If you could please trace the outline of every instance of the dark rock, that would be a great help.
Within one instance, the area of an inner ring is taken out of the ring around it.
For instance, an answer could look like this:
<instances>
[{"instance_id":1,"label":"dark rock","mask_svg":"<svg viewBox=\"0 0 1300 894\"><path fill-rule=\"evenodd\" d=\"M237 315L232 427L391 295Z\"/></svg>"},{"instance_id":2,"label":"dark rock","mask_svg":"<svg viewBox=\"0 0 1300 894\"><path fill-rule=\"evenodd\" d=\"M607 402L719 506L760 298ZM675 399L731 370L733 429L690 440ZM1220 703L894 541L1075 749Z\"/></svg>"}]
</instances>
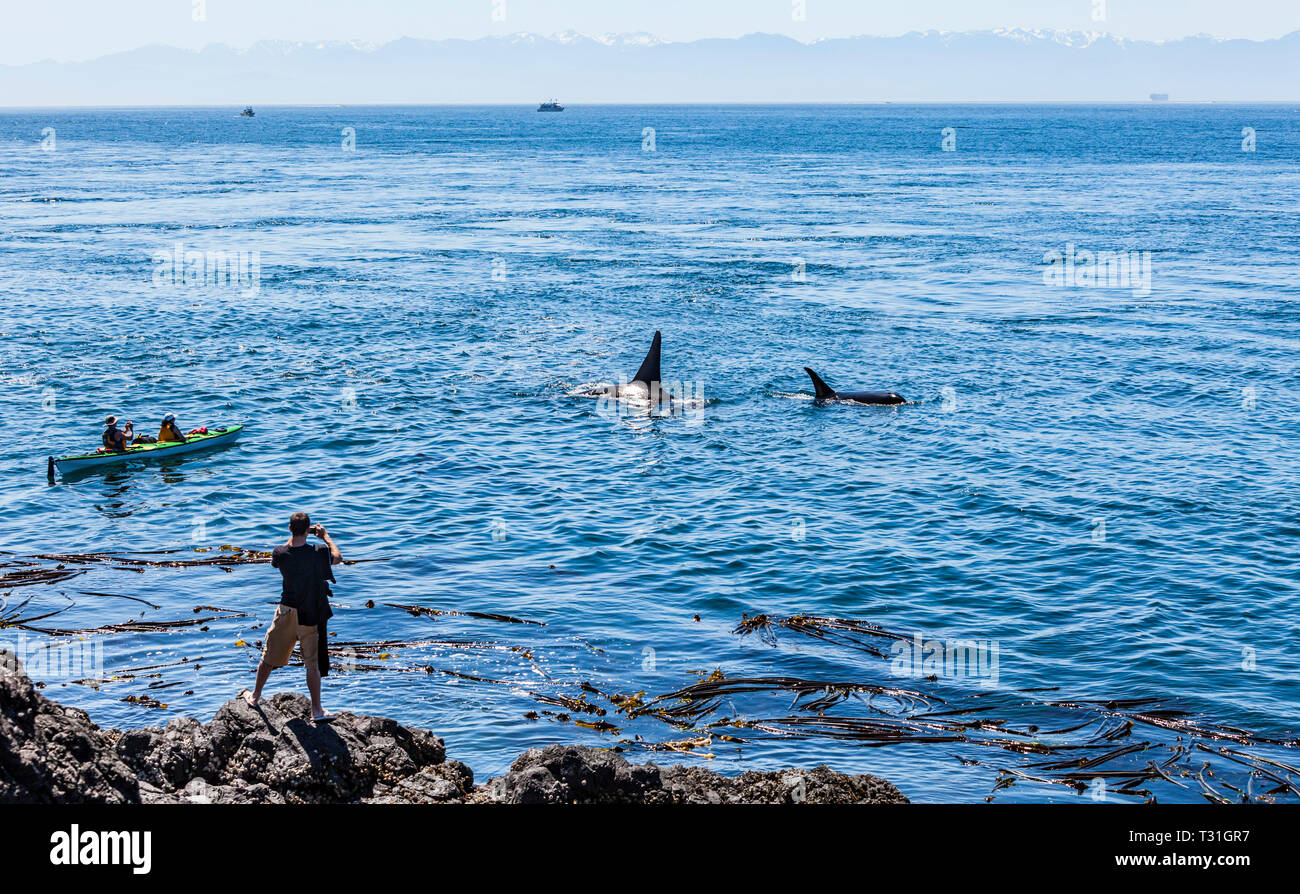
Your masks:
<instances>
[{"instance_id":1,"label":"dark rock","mask_svg":"<svg viewBox=\"0 0 1300 894\"><path fill-rule=\"evenodd\" d=\"M406 777L392 786L376 786L374 796L368 799L368 803L413 804L462 803L473 790L473 773L469 767L458 761L448 761L444 763L422 767L416 774Z\"/></svg>"},{"instance_id":2,"label":"dark rock","mask_svg":"<svg viewBox=\"0 0 1300 894\"><path fill-rule=\"evenodd\" d=\"M908 803L908 799L891 783L871 775L846 775L838 773L823 764L811 770L749 771L737 777L727 777L702 768L677 765L660 770L664 788L672 793L674 802L693 804L717 803L756 804L847 804Z\"/></svg>"},{"instance_id":3,"label":"dark rock","mask_svg":"<svg viewBox=\"0 0 1300 894\"><path fill-rule=\"evenodd\" d=\"M182 787L192 778L199 777L214 779L219 775L219 767L214 756L208 731L203 725L190 718L173 718L164 729L146 728L123 732L118 739L116 747L117 753L137 774L140 780L167 791Z\"/></svg>"},{"instance_id":4,"label":"dark rock","mask_svg":"<svg viewBox=\"0 0 1300 894\"><path fill-rule=\"evenodd\" d=\"M536 766L513 771L507 775L493 779L476 793L476 800L481 802L511 804L552 804L571 803L573 799L566 786L552 775L545 767Z\"/></svg>"},{"instance_id":5,"label":"dark rock","mask_svg":"<svg viewBox=\"0 0 1300 894\"><path fill-rule=\"evenodd\" d=\"M249 783L241 779L236 779L225 785L214 785L201 778L197 778L190 781L178 794L180 800L187 803L206 804L210 803L219 804L244 803L263 804L285 804L285 797L263 783Z\"/></svg>"},{"instance_id":6,"label":"dark rock","mask_svg":"<svg viewBox=\"0 0 1300 894\"><path fill-rule=\"evenodd\" d=\"M142 802L148 804L285 804L285 798L262 783L251 784L239 778L227 784L215 784L197 776L178 790L165 791L146 783L141 783Z\"/></svg>"},{"instance_id":7,"label":"dark rock","mask_svg":"<svg viewBox=\"0 0 1300 894\"><path fill-rule=\"evenodd\" d=\"M281 693L254 708L240 698L223 705L209 725L189 718L174 718L163 728L147 728L120 732L99 730L82 711L57 705L40 695L9 653L0 652L0 802L299 803L368 801L378 790L398 802L429 803L463 800L474 784L471 770L458 762L443 768L445 752L442 740L427 731L406 728L389 719L341 713L332 724L313 724L306 697Z\"/></svg>"},{"instance_id":8,"label":"dark rock","mask_svg":"<svg viewBox=\"0 0 1300 894\"><path fill-rule=\"evenodd\" d=\"M132 803L140 801L139 787L133 771L117 757L110 740L92 723L84 711L62 706L37 693L31 681L22 673L14 653L0 649L0 803Z\"/></svg>"},{"instance_id":9,"label":"dark rock","mask_svg":"<svg viewBox=\"0 0 1300 894\"><path fill-rule=\"evenodd\" d=\"M716 803L785 804L804 803L837 804L907 803L907 799L891 783L870 775L842 775L823 765L810 770L752 771L731 778L699 767L673 766L662 769L653 764L632 765L617 753L585 747L554 745L524 753L512 766L510 772L476 789L471 801L518 804L539 803Z\"/></svg>"},{"instance_id":10,"label":"dark rock","mask_svg":"<svg viewBox=\"0 0 1300 894\"><path fill-rule=\"evenodd\" d=\"M253 707L240 698L224 704L207 726L186 718L172 720L164 730L137 730L122 734L117 751L147 781L165 792L189 790L186 800L194 800L195 779L210 786L214 803L228 802L240 792L259 802L276 800L254 788L259 785L287 803L326 803L368 800L378 784L389 788L429 766L444 762L443 742L427 731L408 729L389 719L341 713L331 725L311 722L309 701L301 695L279 694Z\"/></svg>"},{"instance_id":11,"label":"dark rock","mask_svg":"<svg viewBox=\"0 0 1300 894\"><path fill-rule=\"evenodd\" d=\"M658 768L652 765L638 766L630 764L618 754L597 749L572 746L552 745L526 752L513 763L510 773L490 781L484 788L484 799L499 803L525 804L536 803L623 803L653 800L662 792Z\"/></svg>"}]
</instances>

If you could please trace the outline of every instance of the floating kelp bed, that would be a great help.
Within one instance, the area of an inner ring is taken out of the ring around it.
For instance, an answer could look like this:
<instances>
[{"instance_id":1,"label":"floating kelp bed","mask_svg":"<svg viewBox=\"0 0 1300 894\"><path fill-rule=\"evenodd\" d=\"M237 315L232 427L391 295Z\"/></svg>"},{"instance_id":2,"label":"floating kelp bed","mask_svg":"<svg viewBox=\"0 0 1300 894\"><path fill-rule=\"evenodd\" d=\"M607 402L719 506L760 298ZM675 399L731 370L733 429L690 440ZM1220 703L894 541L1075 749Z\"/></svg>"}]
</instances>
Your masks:
<instances>
[{"instance_id":1,"label":"floating kelp bed","mask_svg":"<svg viewBox=\"0 0 1300 894\"><path fill-rule=\"evenodd\" d=\"M153 695L163 689L193 696L203 655L193 654L139 668L109 671L108 641L126 640L125 653L132 656L141 648L159 651L176 650L151 635L177 636L180 644L192 642L188 637L249 617L246 612L209 605L177 605L175 600L149 592L150 598L121 590L142 590L149 585L136 576L150 571L212 567L229 572L234 566L269 562L270 553L227 546L222 547L133 552L45 553L33 555L0 554L0 643L18 650L22 661L40 687L52 680L97 691L103 688L142 683L147 691L124 694L119 702L156 711L167 706ZM11 587L22 586L23 599L15 601ZM77 577L78 590L64 589L65 583ZM122 572L131 572L128 585L121 586ZM160 582L154 586L167 593L168 583ZM183 672L185 679L164 679ZM121 618L123 608L136 616Z\"/></svg>"},{"instance_id":2,"label":"floating kelp bed","mask_svg":"<svg viewBox=\"0 0 1300 894\"><path fill-rule=\"evenodd\" d=\"M133 552L49 553L24 556L0 551L0 629L13 628L58 637L84 636L139 632L154 632L181 627L201 627L210 622L247 616L243 613L207 606L194 607L195 613L205 610L217 612L215 616L167 621L137 621L72 628L38 627L33 624L71 610L85 601L72 596L133 601L151 610L162 609L160 604L140 596L84 589L70 593L60 589L57 596L64 604L53 610L26 610L36 596L29 596L14 605L11 601L13 588L54 585L97 571L106 572L126 571L142 574L151 569L176 569L212 567L228 572L241 565L270 563L271 553L227 545L222 546ZM187 553L211 554L195 559L181 557ZM348 564L382 560L371 559L344 562Z\"/></svg>"},{"instance_id":3,"label":"floating kelp bed","mask_svg":"<svg viewBox=\"0 0 1300 894\"><path fill-rule=\"evenodd\" d=\"M487 620L513 624L522 624L540 626L546 626L543 622L521 619L502 614L427 608L427 607L385 603L387 606L400 609L414 616L437 617L441 616L454 617L466 617L481 620Z\"/></svg>"},{"instance_id":4,"label":"floating kelp bed","mask_svg":"<svg viewBox=\"0 0 1300 894\"><path fill-rule=\"evenodd\" d=\"M213 547L124 552L99 552L72 554L51 553L28 556L16 556L10 553L0 553L11 558L0 562L0 572L12 568L20 569L0 576L0 588L23 585L24 577L32 577L31 583L50 583L85 572L81 570L67 570L66 565L84 566L103 565L119 570L142 571L152 568L180 568L213 566L226 569L241 565L270 563L271 552L244 548L230 545L221 545ZM197 559L171 558L146 558L176 556L191 553L214 553ZM376 559L346 560L344 566L385 560ZM39 563L56 563L56 569L41 569ZM10 578L19 582L10 584Z\"/></svg>"},{"instance_id":5,"label":"floating kelp bed","mask_svg":"<svg viewBox=\"0 0 1300 894\"><path fill-rule=\"evenodd\" d=\"M781 628L839 645L843 645L880 658L889 657L882 649L886 643L911 640L909 636L888 631L881 627L864 621L806 615L798 615L776 620L765 615L750 616L746 615L733 632L742 635L756 634L769 645L776 645L776 629Z\"/></svg>"},{"instance_id":6,"label":"floating kelp bed","mask_svg":"<svg viewBox=\"0 0 1300 894\"><path fill-rule=\"evenodd\" d=\"M38 628L26 623L15 623L8 625L14 627L58 637L79 637L125 633L160 632L183 628L201 626L215 621L247 617L245 613L230 613L196 618L186 618L162 621L130 621L87 628L74 629Z\"/></svg>"},{"instance_id":7,"label":"floating kelp bed","mask_svg":"<svg viewBox=\"0 0 1300 894\"><path fill-rule=\"evenodd\" d=\"M33 622L55 616L69 609L73 604L64 594L60 594L67 604L51 611L41 611L31 610L24 612L31 603L34 597L28 596L16 604L10 605L7 599L0 600L0 629L11 628L25 628Z\"/></svg>"},{"instance_id":8,"label":"floating kelp bed","mask_svg":"<svg viewBox=\"0 0 1300 894\"><path fill-rule=\"evenodd\" d=\"M890 656L916 639L865 620L808 615L743 617L732 632L741 639L754 637L772 648L739 659L752 674L700 671L694 679L656 696L626 684L628 662L576 636L557 636L541 621L463 607L370 601L337 605L331 640L332 671L345 680L352 675L424 676L470 687L490 687L497 696L473 689L459 697L477 708L490 704L504 712L523 702L515 720L569 724L569 732L556 731L556 742L594 734L616 749L712 758L745 753L750 760L778 742L824 742L801 752L821 761L843 762L847 749L926 749L985 780L988 800L1025 795L1038 800L1053 789L1116 800L1300 801L1300 773L1291 754L1300 742L1286 735L1267 736L1208 720L1167 699L1070 700L1053 688L976 690L977 680L890 673ZM233 547L141 553L0 555L0 628L29 633L48 642L28 655L55 654L90 641L129 639L128 652L142 643L165 659L183 645L198 643L195 654L110 671L63 677L68 683L104 692L123 711L140 710L140 723L158 723L155 713L187 711L185 698L199 690L202 705L210 706L212 686L247 685L275 599L266 592L254 616L246 592L239 608L186 604L183 609L156 591L136 595L103 579L131 571L131 590L149 569L222 569L269 562L269 553ZM834 675L808 678L787 672L789 653L779 647L786 637L842 653L825 656ZM357 622L357 612L370 619L358 625L393 635L373 640L333 638ZM125 609L138 615L117 619L103 614ZM206 661L209 675L199 687L197 673ZM69 621L90 610L89 624ZM78 590L62 589L74 577Z\"/></svg>"},{"instance_id":9,"label":"floating kelp bed","mask_svg":"<svg viewBox=\"0 0 1300 894\"><path fill-rule=\"evenodd\" d=\"M930 684L911 689L886 684L773 677L727 677L719 673L703 681L657 697L636 710L673 723L732 727L751 736L756 732L778 737L848 741L869 747L924 743L975 746L1022 757L1014 766L1004 758L990 758L1001 773L995 792L1025 780L1135 799L1156 800L1161 787L1175 786L1217 803L1293 799L1300 795L1300 769L1260 752L1300 747L1300 739L1289 736L1268 736L1208 721L1164 699L1052 700L1038 695L1051 690L963 692L954 685L940 693L936 676L908 677L913 683ZM860 620L801 615L784 618L746 615L733 631L740 636L757 635L769 645L776 646L778 629L887 659L885 646L915 638ZM753 716L721 715L721 705L756 693L788 700L785 713Z\"/></svg>"},{"instance_id":10,"label":"floating kelp bed","mask_svg":"<svg viewBox=\"0 0 1300 894\"><path fill-rule=\"evenodd\" d=\"M147 678L161 681L163 670L181 667L191 671L201 670L203 657L195 659L183 658L177 661L145 666L121 669L107 677L80 679L72 682L93 687L109 683L133 681L139 678ZM179 685L177 682L163 685Z\"/></svg>"},{"instance_id":11,"label":"floating kelp bed","mask_svg":"<svg viewBox=\"0 0 1300 894\"><path fill-rule=\"evenodd\" d=\"M84 574L83 570L47 569L32 567L8 572L0 576L0 588L8 589L39 584L51 584ZM0 565L0 568L13 566Z\"/></svg>"}]
</instances>

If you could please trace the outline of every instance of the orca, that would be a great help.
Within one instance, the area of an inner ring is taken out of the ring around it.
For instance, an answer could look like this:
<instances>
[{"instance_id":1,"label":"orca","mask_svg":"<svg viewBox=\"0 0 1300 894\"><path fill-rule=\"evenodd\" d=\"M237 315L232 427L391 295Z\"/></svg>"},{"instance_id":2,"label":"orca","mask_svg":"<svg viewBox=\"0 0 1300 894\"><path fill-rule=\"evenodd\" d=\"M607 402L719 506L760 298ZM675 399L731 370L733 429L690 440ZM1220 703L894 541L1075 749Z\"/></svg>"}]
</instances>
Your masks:
<instances>
[{"instance_id":1,"label":"orca","mask_svg":"<svg viewBox=\"0 0 1300 894\"><path fill-rule=\"evenodd\" d=\"M656 330L651 346L640 367L630 380L622 384L608 386L595 393L602 396L618 399L628 399L642 401L648 401L660 398L661 384L660 360L661 356L661 333Z\"/></svg>"},{"instance_id":2,"label":"orca","mask_svg":"<svg viewBox=\"0 0 1300 894\"><path fill-rule=\"evenodd\" d=\"M907 403L901 395L891 391L859 392L837 392L828 385L811 368L805 367L805 372L811 377L815 390L815 403L821 404L833 401L838 401L868 405L897 405Z\"/></svg>"}]
</instances>

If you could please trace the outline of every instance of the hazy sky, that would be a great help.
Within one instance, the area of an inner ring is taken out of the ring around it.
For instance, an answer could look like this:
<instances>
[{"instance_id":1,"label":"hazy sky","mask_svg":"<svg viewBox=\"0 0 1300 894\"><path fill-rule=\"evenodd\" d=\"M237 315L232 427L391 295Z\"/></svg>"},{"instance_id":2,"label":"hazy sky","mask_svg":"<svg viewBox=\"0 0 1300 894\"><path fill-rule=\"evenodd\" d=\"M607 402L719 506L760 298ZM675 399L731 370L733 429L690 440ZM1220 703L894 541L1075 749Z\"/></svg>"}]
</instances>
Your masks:
<instances>
[{"instance_id":1,"label":"hazy sky","mask_svg":"<svg viewBox=\"0 0 1300 894\"><path fill-rule=\"evenodd\" d=\"M738 36L757 31L787 34L802 40L862 34L893 35L916 29L969 30L1009 27L1097 30L1135 39L1160 40L1204 32L1219 37L1273 38L1300 29L1300 0L3 0L0 64L20 64L49 58L61 61L87 59L148 44L162 44L195 49L216 41L242 47L263 39L388 41L403 36L426 38L471 38L522 31L550 34L570 29L586 33L645 31L672 40Z\"/></svg>"}]
</instances>

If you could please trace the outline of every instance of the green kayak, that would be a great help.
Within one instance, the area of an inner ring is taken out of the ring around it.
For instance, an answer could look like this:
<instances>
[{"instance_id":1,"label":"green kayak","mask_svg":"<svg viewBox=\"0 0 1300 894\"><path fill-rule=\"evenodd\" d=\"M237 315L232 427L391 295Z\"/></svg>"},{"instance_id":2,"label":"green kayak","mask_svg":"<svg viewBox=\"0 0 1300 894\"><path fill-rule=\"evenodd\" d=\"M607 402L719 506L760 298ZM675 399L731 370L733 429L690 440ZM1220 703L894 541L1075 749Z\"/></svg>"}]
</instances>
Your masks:
<instances>
[{"instance_id":1,"label":"green kayak","mask_svg":"<svg viewBox=\"0 0 1300 894\"><path fill-rule=\"evenodd\" d=\"M48 471L51 478L56 470L62 475L89 469L118 464L135 459L158 459L180 455L233 443L237 440L244 429L244 425L227 425L207 430L207 434L190 434L184 442L168 442L132 446L121 452L102 450L87 454L66 457L59 459L49 458Z\"/></svg>"}]
</instances>

